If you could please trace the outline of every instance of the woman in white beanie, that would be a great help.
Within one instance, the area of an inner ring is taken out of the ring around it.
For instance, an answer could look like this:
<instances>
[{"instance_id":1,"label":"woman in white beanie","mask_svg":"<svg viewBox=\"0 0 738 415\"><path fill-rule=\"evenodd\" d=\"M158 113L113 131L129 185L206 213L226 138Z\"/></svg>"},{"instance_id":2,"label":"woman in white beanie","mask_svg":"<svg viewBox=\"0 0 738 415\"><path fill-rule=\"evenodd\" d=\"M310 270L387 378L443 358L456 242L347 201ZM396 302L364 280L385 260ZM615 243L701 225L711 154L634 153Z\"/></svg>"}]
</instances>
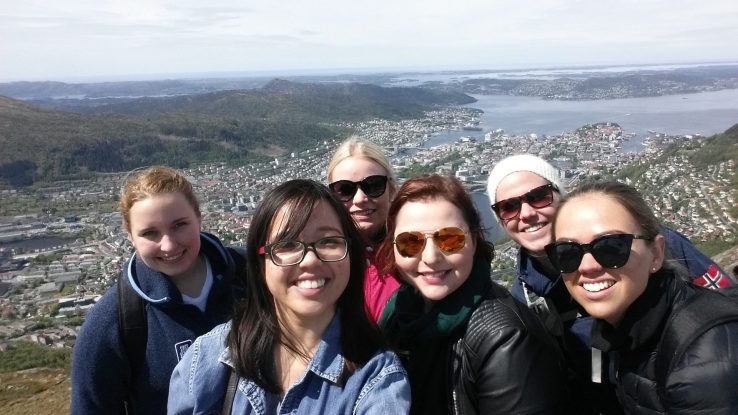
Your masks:
<instances>
[{"instance_id":1,"label":"woman in white beanie","mask_svg":"<svg viewBox=\"0 0 738 415\"><path fill-rule=\"evenodd\" d=\"M492 209L506 232L520 246L517 264L518 277L513 283L511 289L513 296L533 309L543 320L548 330L559 339L567 355L573 391L577 391L579 413L601 414L617 414L622 413L612 387L590 382L591 365L590 360L590 336L592 320L585 312L583 317L579 306L572 298L559 278L559 273L546 256L544 247L553 240L552 222L561 199L567 193L557 169L543 159L533 155L522 154L508 157L499 162L491 171L488 181L488 191Z\"/></svg>"},{"instance_id":2,"label":"woman in white beanie","mask_svg":"<svg viewBox=\"0 0 738 415\"><path fill-rule=\"evenodd\" d=\"M530 154L521 154L505 158L494 167L488 179L488 192L492 209L506 232L520 247L516 265L517 279L513 281L511 289L513 296L537 312L550 332L558 338L567 354L574 384L573 390L578 390L583 413L617 414L623 412L615 397L613 388L607 382L608 375L600 370L606 362L600 361L598 351L591 352L591 335L593 320L570 296L560 278L559 273L546 256L544 247L553 241L552 221L566 190L557 169L541 158ZM667 240L670 258L687 268L697 285L715 285L711 288L721 288L732 285L725 274L707 257L698 250L684 236L669 228L663 228L662 233Z\"/></svg>"}]
</instances>

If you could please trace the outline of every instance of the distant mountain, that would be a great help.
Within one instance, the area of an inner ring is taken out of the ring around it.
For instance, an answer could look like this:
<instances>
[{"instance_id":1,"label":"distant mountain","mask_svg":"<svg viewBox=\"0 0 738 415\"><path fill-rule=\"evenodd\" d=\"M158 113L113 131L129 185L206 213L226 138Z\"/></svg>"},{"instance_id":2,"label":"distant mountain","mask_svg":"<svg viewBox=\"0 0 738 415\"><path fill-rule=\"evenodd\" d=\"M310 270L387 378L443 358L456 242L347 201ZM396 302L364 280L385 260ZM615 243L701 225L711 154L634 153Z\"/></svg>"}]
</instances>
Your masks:
<instances>
[{"instance_id":1,"label":"distant mountain","mask_svg":"<svg viewBox=\"0 0 738 415\"><path fill-rule=\"evenodd\" d=\"M181 168L195 162L219 161L243 163L255 158L278 155L291 150L300 150L314 146L317 142L347 134L346 130L331 125L338 122L364 120L374 118L395 119L421 117L424 111L437 107L474 102L473 97L457 92L430 91L422 88L386 88L364 84L303 84L282 80L273 80L260 89L224 91L204 94L161 98L143 98L88 107L81 105L74 107L77 112L43 109L15 99L0 97L0 179L13 186L26 186L36 181L72 177L93 172L125 171L139 166L160 163Z\"/></svg>"}]
</instances>

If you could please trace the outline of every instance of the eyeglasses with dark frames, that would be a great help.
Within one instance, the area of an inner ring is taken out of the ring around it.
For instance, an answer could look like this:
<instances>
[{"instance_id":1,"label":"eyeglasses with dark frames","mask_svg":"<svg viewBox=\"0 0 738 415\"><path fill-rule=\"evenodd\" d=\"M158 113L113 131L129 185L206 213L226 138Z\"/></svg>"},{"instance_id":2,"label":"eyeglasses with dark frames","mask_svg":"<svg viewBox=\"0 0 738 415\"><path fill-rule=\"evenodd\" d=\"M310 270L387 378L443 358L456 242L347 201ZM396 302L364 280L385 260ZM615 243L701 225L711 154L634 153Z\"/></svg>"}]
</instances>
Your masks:
<instances>
[{"instance_id":1,"label":"eyeglasses with dark frames","mask_svg":"<svg viewBox=\"0 0 738 415\"><path fill-rule=\"evenodd\" d=\"M650 241L652 238L639 235L619 233L600 236L594 239L589 244L582 244L572 241L557 241L550 244L546 245L545 250L549 259L558 270L563 273L570 273L576 271L579 267L585 253L590 253L598 263L605 268L614 269L620 268L628 262L631 250L633 240L638 239L646 240Z\"/></svg>"},{"instance_id":2,"label":"eyeglasses with dark frames","mask_svg":"<svg viewBox=\"0 0 738 415\"><path fill-rule=\"evenodd\" d=\"M554 191L559 192L558 188L553 183L550 183L534 188L522 195L502 200L490 206L501 220L509 220L513 219L519 215L522 207L523 202L527 203L532 207L538 209L546 207L552 204L554 199L553 194Z\"/></svg>"},{"instance_id":3,"label":"eyeglasses with dark frames","mask_svg":"<svg viewBox=\"0 0 738 415\"><path fill-rule=\"evenodd\" d=\"M329 184L330 189L343 203L353 199L358 189L360 188L364 194L371 198L377 198L383 195L387 189L388 176L382 175L371 175L359 181L339 180Z\"/></svg>"},{"instance_id":4,"label":"eyeglasses with dark frames","mask_svg":"<svg viewBox=\"0 0 738 415\"><path fill-rule=\"evenodd\" d=\"M335 262L343 260L347 255L349 242L348 239L342 236L329 236L317 240L313 242L307 242L292 240L286 240L273 243L260 247L258 253L262 255L267 255L275 265L284 267L298 264L302 262L307 253L308 249L312 249L318 259L324 262Z\"/></svg>"}]
</instances>

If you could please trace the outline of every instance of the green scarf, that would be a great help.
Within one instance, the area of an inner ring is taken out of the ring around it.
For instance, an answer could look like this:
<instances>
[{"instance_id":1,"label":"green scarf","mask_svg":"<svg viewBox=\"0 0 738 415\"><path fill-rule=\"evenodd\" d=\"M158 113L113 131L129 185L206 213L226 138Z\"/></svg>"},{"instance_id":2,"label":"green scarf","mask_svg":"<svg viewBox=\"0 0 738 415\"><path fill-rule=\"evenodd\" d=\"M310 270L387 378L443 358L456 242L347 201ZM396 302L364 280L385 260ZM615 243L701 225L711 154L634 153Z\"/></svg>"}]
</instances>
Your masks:
<instances>
[{"instance_id":1,"label":"green scarf","mask_svg":"<svg viewBox=\"0 0 738 415\"><path fill-rule=\"evenodd\" d=\"M384 308L379 324L382 329L393 343L403 344L407 341L426 340L450 336L455 330L465 327L474 310L478 307L491 285L490 272L491 267L489 263L475 259L474 265L468 278L458 289L443 299L435 303L430 311L423 312L424 300L421 294L413 287L404 283L392 296Z\"/></svg>"}]
</instances>

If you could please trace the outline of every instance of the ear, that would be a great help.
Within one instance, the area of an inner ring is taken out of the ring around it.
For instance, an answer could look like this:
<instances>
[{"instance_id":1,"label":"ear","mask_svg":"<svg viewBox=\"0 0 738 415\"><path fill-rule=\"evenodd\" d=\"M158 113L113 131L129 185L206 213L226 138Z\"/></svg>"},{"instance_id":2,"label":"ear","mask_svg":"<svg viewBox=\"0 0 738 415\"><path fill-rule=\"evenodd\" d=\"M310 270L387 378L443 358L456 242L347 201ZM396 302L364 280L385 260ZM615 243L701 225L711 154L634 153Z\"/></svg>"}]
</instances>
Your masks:
<instances>
[{"instance_id":1,"label":"ear","mask_svg":"<svg viewBox=\"0 0 738 415\"><path fill-rule=\"evenodd\" d=\"M136 248L135 245L134 240L131 235L130 233L126 233L127 237L127 238L133 247L135 251Z\"/></svg>"},{"instance_id":2,"label":"ear","mask_svg":"<svg viewBox=\"0 0 738 415\"><path fill-rule=\"evenodd\" d=\"M663 235L659 234L654 238L651 248L653 257L651 265L651 273L658 271L662 266L664 261L665 255L665 239Z\"/></svg>"}]
</instances>

